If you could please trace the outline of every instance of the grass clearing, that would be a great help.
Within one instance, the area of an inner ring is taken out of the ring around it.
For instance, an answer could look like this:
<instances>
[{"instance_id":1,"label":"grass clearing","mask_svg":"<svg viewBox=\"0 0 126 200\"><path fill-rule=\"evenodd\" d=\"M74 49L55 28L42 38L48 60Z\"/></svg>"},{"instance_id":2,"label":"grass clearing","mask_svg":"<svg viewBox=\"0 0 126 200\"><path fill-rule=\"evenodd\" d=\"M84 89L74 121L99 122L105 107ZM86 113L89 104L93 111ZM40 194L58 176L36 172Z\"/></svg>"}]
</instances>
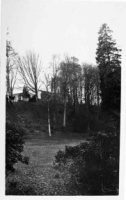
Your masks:
<instances>
[{"instance_id":1,"label":"grass clearing","mask_svg":"<svg viewBox=\"0 0 126 200\"><path fill-rule=\"evenodd\" d=\"M53 163L55 159L56 152L59 150L64 150L66 145L68 145L72 146L77 145L82 142L86 141L82 135L70 136L69 134L69 136L65 134L66 135L62 137L61 135L52 137L51 138L47 137L44 137L46 138L40 136L36 138L32 137L25 139L24 152L22 153L30 158L30 160L29 165L25 165L21 163L20 162L15 165L16 170L14 174L10 174L7 179L6 194L9 195L63 195L73 195L73 191L69 192L67 185L69 181L69 176L70 176L66 171L66 176L62 175L56 168L55 170ZM76 191L75 194L76 196Z\"/></svg>"}]
</instances>

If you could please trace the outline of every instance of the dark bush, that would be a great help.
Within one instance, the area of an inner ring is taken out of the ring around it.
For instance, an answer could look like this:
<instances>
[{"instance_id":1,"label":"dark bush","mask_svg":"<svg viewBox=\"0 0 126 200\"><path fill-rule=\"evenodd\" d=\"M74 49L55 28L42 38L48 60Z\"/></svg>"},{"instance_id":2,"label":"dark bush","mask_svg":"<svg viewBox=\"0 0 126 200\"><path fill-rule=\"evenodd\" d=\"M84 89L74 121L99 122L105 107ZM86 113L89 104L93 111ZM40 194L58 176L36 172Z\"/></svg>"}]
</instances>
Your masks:
<instances>
[{"instance_id":1,"label":"dark bush","mask_svg":"<svg viewBox=\"0 0 126 200\"><path fill-rule=\"evenodd\" d=\"M87 120L87 116L85 115L76 115L73 119L72 128L73 126L73 131L76 132L81 133L86 131L87 129L87 124L88 124Z\"/></svg>"},{"instance_id":2,"label":"dark bush","mask_svg":"<svg viewBox=\"0 0 126 200\"><path fill-rule=\"evenodd\" d=\"M74 116L72 125L73 129L74 132L78 132L83 133L81 132L86 132L88 127L88 119L85 109L84 111L80 111L82 112L80 113L75 116ZM105 127L105 121L100 119L98 119L97 113L90 112L89 117L89 126L92 131L99 131L104 129Z\"/></svg>"},{"instance_id":3,"label":"dark bush","mask_svg":"<svg viewBox=\"0 0 126 200\"><path fill-rule=\"evenodd\" d=\"M25 183L23 183L19 181L13 181L13 179L10 183L9 181L6 188L6 195L37 195L36 187L35 186L31 184L32 185Z\"/></svg>"},{"instance_id":4,"label":"dark bush","mask_svg":"<svg viewBox=\"0 0 126 200\"><path fill-rule=\"evenodd\" d=\"M24 133L23 133L22 129L21 129L17 126L14 124L7 122L6 125L6 173L7 175L9 171L14 171L14 164L18 162L19 161L21 161L23 163L28 164L29 160L29 158L22 155L24 141L23 138Z\"/></svg>"},{"instance_id":5,"label":"dark bush","mask_svg":"<svg viewBox=\"0 0 126 200\"><path fill-rule=\"evenodd\" d=\"M94 138L92 142L88 143L83 143L77 146L73 147L66 147L65 151L63 152L60 151L56 156L55 164L59 167L63 166L62 167L62 169L68 167L68 169L71 174L71 178L69 186L72 188L76 188L76 189L80 195L117 195L118 193L119 179L119 138L120 137L109 134L105 135L100 135L100 134L95 137ZM69 164L71 163L71 165L67 165ZM71 162L70 161L71 158Z\"/></svg>"}]
</instances>

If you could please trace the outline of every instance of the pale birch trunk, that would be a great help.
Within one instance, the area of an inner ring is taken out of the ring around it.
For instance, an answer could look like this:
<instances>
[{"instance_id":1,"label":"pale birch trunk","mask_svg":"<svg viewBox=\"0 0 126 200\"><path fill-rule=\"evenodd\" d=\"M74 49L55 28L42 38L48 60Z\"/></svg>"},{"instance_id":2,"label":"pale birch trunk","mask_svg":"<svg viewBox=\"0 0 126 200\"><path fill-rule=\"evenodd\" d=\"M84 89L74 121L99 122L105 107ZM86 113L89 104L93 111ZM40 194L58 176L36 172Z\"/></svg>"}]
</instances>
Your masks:
<instances>
[{"instance_id":1,"label":"pale birch trunk","mask_svg":"<svg viewBox=\"0 0 126 200\"><path fill-rule=\"evenodd\" d=\"M54 80L54 109L53 122L56 123L56 80Z\"/></svg>"},{"instance_id":2,"label":"pale birch trunk","mask_svg":"<svg viewBox=\"0 0 126 200\"><path fill-rule=\"evenodd\" d=\"M48 101L48 130L50 138L51 136L51 130L50 119L50 115L49 102L49 98Z\"/></svg>"}]
</instances>

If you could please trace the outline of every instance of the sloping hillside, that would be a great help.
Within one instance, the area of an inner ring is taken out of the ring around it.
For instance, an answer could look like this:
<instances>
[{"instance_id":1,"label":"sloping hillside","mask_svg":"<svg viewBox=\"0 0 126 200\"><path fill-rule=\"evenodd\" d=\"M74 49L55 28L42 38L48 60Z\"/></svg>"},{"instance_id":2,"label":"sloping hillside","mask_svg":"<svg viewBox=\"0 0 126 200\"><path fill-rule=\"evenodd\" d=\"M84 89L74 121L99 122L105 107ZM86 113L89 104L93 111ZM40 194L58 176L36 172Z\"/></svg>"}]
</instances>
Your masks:
<instances>
[{"instance_id":1,"label":"sloping hillside","mask_svg":"<svg viewBox=\"0 0 126 200\"><path fill-rule=\"evenodd\" d=\"M31 135L31 137L36 136L41 137L48 136L48 124L47 107L46 103L40 102L36 103L30 102L19 102L12 105L7 105L6 111L7 115L7 122L8 120L15 123L16 123L26 132L25 136L29 138ZM53 106L50 107L51 125L51 130L53 135L58 134L62 132L63 111L62 105L58 105L56 115L56 123L53 122L53 115L54 111L53 110ZM67 122L67 129L70 130L71 126L70 121L69 119Z\"/></svg>"}]
</instances>

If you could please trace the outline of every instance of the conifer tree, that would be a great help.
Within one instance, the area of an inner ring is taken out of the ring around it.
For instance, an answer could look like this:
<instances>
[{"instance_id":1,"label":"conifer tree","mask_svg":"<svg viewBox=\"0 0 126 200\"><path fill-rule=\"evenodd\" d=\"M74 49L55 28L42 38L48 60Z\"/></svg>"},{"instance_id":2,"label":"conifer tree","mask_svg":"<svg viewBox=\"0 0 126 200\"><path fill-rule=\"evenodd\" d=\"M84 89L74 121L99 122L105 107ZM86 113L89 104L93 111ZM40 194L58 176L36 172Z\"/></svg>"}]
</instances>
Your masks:
<instances>
[{"instance_id":1,"label":"conifer tree","mask_svg":"<svg viewBox=\"0 0 126 200\"><path fill-rule=\"evenodd\" d=\"M100 29L99 33L98 42L98 47L96 53L97 56L96 59L98 65L100 78L100 87L101 91L102 107L103 109L107 109L108 111L113 110L120 110L120 98L121 78L121 57L120 52L121 50L116 47L116 42L112 37L112 32L108 26L107 24L103 24Z\"/></svg>"}]
</instances>

